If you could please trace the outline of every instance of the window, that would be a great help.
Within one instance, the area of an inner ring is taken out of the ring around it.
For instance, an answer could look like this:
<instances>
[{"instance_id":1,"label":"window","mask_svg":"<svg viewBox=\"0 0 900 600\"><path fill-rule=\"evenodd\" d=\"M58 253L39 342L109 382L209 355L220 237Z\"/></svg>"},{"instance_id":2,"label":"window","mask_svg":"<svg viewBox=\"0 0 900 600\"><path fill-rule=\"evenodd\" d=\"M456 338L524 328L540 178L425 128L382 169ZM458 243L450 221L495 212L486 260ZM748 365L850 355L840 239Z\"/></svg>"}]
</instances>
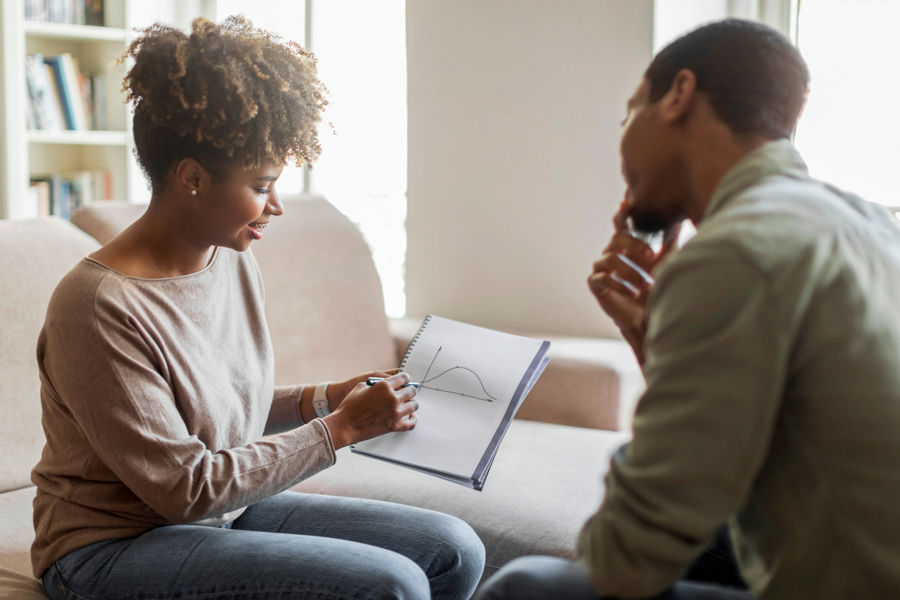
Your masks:
<instances>
[{"instance_id":1,"label":"window","mask_svg":"<svg viewBox=\"0 0 900 600\"><path fill-rule=\"evenodd\" d=\"M896 105L900 90L894 59L900 55L900 45L896 33L900 20L900 0L809 0L800 2L798 18L798 46L808 64L811 74L810 95L797 129L795 144L808 164L812 175L855 193L868 200L900 208L900 194L896 174L900 153L897 149L897 141L900 137L900 125Z\"/></svg>"},{"instance_id":2,"label":"window","mask_svg":"<svg viewBox=\"0 0 900 600\"><path fill-rule=\"evenodd\" d=\"M368 242L384 288L386 314L401 317L405 312L404 271L406 248L406 154L407 134L405 12L405 0L317 0L312 3L311 46L318 59L320 77L330 91L330 104L320 136L324 152L310 173L310 190L323 195L357 224Z\"/></svg>"},{"instance_id":3,"label":"window","mask_svg":"<svg viewBox=\"0 0 900 600\"><path fill-rule=\"evenodd\" d=\"M900 189L894 175L900 154L896 149L896 140L900 138L900 119L896 115L896 98L900 96L900 79L891 60L900 54L900 45L896 33L900 20L900 0L698 0L688 3L677 0L655 0L654 27L654 50L658 51L666 43L703 22L728 17L750 18L764 21L794 38L810 69L810 94L795 135L795 145L809 166L811 175L857 194L868 200L892 207L900 213Z\"/></svg>"},{"instance_id":4,"label":"window","mask_svg":"<svg viewBox=\"0 0 900 600\"><path fill-rule=\"evenodd\" d=\"M329 91L329 104L320 132L323 154L310 171L286 168L278 185L281 193L305 191L323 195L357 225L368 243L384 289L386 314L400 317L405 313L404 270L406 247L406 60L404 0L307 0L303 2L246 2L242 0L217 0L215 10L217 21L231 14L244 14L258 27L271 30L312 50L317 57L319 76Z\"/></svg>"}]
</instances>

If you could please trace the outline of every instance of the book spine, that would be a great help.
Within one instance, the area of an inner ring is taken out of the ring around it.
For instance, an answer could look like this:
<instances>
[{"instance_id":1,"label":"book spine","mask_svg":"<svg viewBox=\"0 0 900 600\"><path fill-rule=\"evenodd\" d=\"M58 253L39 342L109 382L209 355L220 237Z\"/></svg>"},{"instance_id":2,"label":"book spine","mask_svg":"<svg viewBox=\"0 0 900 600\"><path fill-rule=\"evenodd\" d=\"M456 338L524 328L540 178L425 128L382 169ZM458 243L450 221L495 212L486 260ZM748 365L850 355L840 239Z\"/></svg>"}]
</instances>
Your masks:
<instances>
[{"instance_id":1,"label":"book spine","mask_svg":"<svg viewBox=\"0 0 900 600\"><path fill-rule=\"evenodd\" d=\"M67 129L72 130L77 129L75 119L73 112L73 105L70 96L70 91L66 83L64 69L62 63L62 55L58 56L45 58L45 62L50 65L53 71L56 86L63 112Z\"/></svg>"},{"instance_id":2,"label":"book spine","mask_svg":"<svg viewBox=\"0 0 900 600\"><path fill-rule=\"evenodd\" d=\"M84 130L88 129L83 95L79 75L80 73L77 62L70 53L63 53L60 57L64 75L68 98L71 103L71 108L75 126L73 129L80 130Z\"/></svg>"},{"instance_id":3,"label":"book spine","mask_svg":"<svg viewBox=\"0 0 900 600\"><path fill-rule=\"evenodd\" d=\"M96 130L103 130L107 129L107 122L106 117L107 111L105 90L106 88L106 77L101 72L90 76L92 119L92 128Z\"/></svg>"},{"instance_id":4,"label":"book spine","mask_svg":"<svg viewBox=\"0 0 900 600\"><path fill-rule=\"evenodd\" d=\"M401 369L405 367L407 361L415 345L418 341L426 328L432 317L430 313L425 318L423 322L410 342L408 347L399 365Z\"/></svg>"},{"instance_id":5,"label":"book spine","mask_svg":"<svg viewBox=\"0 0 900 600\"><path fill-rule=\"evenodd\" d=\"M28 95L27 110L28 119L27 123L28 129L42 129L46 128L45 115L42 111L43 104L42 99L47 90L42 89L38 77L37 69L43 67L43 58L37 58L33 55L27 55L25 61L26 87Z\"/></svg>"},{"instance_id":6,"label":"book spine","mask_svg":"<svg viewBox=\"0 0 900 600\"><path fill-rule=\"evenodd\" d=\"M63 195L62 184L62 178L55 174L50 176L50 211L51 215L64 217L62 197Z\"/></svg>"},{"instance_id":7,"label":"book spine","mask_svg":"<svg viewBox=\"0 0 900 600\"><path fill-rule=\"evenodd\" d=\"M48 108L48 112L51 116L50 124L47 129L66 129L66 120L58 87L55 76L53 67L45 63L43 66L43 73L46 89L49 90Z\"/></svg>"},{"instance_id":8,"label":"book spine","mask_svg":"<svg viewBox=\"0 0 900 600\"><path fill-rule=\"evenodd\" d=\"M34 115L33 129L59 129L64 127L59 110L52 70L48 72L48 68L41 54L26 55L26 77L29 103Z\"/></svg>"},{"instance_id":9,"label":"book spine","mask_svg":"<svg viewBox=\"0 0 900 600\"><path fill-rule=\"evenodd\" d=\"M53 22L70 24L104 26L104 0L24 0L24 15L26 20L33 21Z\"/></svg>"},{"instance_id":10,"label":"book spine","mask_svg":"<svg viewBox=\"0 0 900 600\"><path fill-rule=\"evenodd\" d=\"M88 12L88 17L89 21L88 24L98 26L104 26L104 9L102 0L86 0L89 9Z\"/></svg>"},{"instance_id":11,"label":"book spine","mask_svg":"<svg viewBox=\"0 0 900 600\"><path fill-rule=\"evenodd\" d=\"M38 216L44 217L51 215L51 184L49 179L44 177L34 177L30 178L30 188L37 192L37 200Z\"/></svg>"},{"instance_id":12,"label":"book spine","mask_svg":"<svg viewBox=\"0 0 900 600\"><path fill-rule=\"evenodd\" d=\"M89 77L80 71L76 73L78 84L78 91L82 104L84 127L86 129L94 129L93 122L93 113L91 85Z\"/></svg>"}]
</instances>

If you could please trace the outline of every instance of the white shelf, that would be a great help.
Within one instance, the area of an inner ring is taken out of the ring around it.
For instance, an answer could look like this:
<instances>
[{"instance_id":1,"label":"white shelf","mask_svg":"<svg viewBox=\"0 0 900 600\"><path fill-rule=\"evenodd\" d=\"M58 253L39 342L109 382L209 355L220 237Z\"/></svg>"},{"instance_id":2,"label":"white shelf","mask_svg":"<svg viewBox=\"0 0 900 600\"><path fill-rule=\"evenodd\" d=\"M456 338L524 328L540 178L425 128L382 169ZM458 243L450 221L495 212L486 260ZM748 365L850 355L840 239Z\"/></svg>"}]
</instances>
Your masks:
<instances>
[{"instance_id":1,"label":"white shelf","mask_svg":"<svg viewBox=\"0 0 900 600\"><path fill-rule=\"evenodd\" d=\"M123 131L105 131L91 130L79 131L67 130L63 131L57 130L28 130L26 135L28 143L39 144L111 146L126 146L129 142L128 132Z\"/></svg>"},{"instance_id":2,"label":"white shelf","mask_svg":"<svg viewBox=\"0 0 900 600\"><path fill-rule=\"evenodd\" d=\"M24 21L24 32L28 37L62 40L97 42L112 42L122 44L127 40L127 30L119 28L100 26L79 25L34 21Z\"/></svg>"},{"instance_id":3,"label":"white shelf","mask_svg":"<svg viewBox=\"0 0 900 600\"><path fill-rule=\"evenodd\" d=\"M148 194L145 180L134 156L131 128L131 109L124 101L121 85L130 64L116 62L124 55L136 26L147 26L157 22L171 23L186 29L193 16L214 11L215 0L103 0L104 26L71 24L25 20L25 0L0 0L0 218L17 218L35 214L29 181L31 176L88 171L105 171L112 175L112 194L115 199L135 202L146 201ZM106 73L102 94L106 131L80 130L28 130L26 120L28 96L25 65L26 55L39 53L46 57L70 54L78 63L78 70L84 73Z\"/></svg>"},{"instance_id":4,"label":"white shelf","mask_svg":"<svg viewBox=\"0 0 900 600\"><path fill-rule=\"evenodd\" d=\"M33 194L29 194L29 178L51 174L104 171L112 175L112 198L132 201L145 195L142 177L133 155L129 107L122 100L121 83L128 65L115 63L127 48L133 22L130 16L131 7L141 3L136 0L104 0L104 20L109 26L83 25L25 20L25 0L0 0L0 136L0 218L17 218L35 214ZM101 91L103 116L108 130L28 130L25 117L28 99L26 84L25 56L37 53L50 57L69 53L82 73L106 73Z\"/></svg>"}]
</instances>

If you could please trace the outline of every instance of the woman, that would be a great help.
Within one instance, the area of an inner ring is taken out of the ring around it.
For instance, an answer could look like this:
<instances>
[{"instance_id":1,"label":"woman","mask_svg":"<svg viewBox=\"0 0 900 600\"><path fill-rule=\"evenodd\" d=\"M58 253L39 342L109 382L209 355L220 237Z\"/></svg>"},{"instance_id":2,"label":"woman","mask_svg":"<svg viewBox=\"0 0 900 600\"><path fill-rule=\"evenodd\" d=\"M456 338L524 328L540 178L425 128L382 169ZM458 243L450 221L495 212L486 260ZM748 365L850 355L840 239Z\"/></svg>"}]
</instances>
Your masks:
<instances>
[{"instance_id":1,"label":"woman","mask_svg":"<svg viewBox=\"0 0 900 600\"><path fill-rule=\"evenodd\" d=\"M145 214L111 242L79 263L61 282L53 295L38 345L46 446L32 477L35 483L33 566L51 598L292 598L469 597L483 570L484 547L469 526L455 518L425 510L365 500L306 495L284 490L335 462L335 449L388 432L415 427L415 391L404 372L376 371L331 385L274 387L272 350L263 313L262 280L249 248L283 209L273 188L287 160L310 163L320 153L315 129L325 102L312 57L300 47L256 29L240 17L217 25L198 18L190 35L157 24L143 31L125 54L135 59L124 85L134 109L135 153L152 186L152 199ZM370 374L387 378L371 388L363 383Z\"/></svg>"}]
</instances>

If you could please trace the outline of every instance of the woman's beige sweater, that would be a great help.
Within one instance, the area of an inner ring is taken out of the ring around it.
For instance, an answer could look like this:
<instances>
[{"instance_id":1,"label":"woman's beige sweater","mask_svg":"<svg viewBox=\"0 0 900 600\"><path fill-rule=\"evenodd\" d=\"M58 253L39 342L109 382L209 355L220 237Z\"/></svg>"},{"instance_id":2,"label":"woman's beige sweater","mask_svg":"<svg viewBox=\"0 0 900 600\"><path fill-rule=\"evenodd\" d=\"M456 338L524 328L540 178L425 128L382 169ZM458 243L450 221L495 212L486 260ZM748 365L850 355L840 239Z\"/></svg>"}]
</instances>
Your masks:
<instances>
[{"instance_id":1,"label":"woman's beige sweater","mask_svg":"<svg viewBox=\"0 0 900 600\"><path fill-rule=\"evenodd\" d=\"M37 348L46 446L31 476L38 489L34 504L35 541L32 547L33 570L37 578L58 558L75 549L106 539L136 536L158 526L183 522L217 526L236 518L245 507L289 487L334 463L335 453L326 427L319 419L304 425L299 412L300 386L275 388L272 350L265 319L261 276L252 255L218 248L209 266L196 274L160 279L126 277L86 257L62 279L51 299Z\"/></svg>"}]
</instances>

